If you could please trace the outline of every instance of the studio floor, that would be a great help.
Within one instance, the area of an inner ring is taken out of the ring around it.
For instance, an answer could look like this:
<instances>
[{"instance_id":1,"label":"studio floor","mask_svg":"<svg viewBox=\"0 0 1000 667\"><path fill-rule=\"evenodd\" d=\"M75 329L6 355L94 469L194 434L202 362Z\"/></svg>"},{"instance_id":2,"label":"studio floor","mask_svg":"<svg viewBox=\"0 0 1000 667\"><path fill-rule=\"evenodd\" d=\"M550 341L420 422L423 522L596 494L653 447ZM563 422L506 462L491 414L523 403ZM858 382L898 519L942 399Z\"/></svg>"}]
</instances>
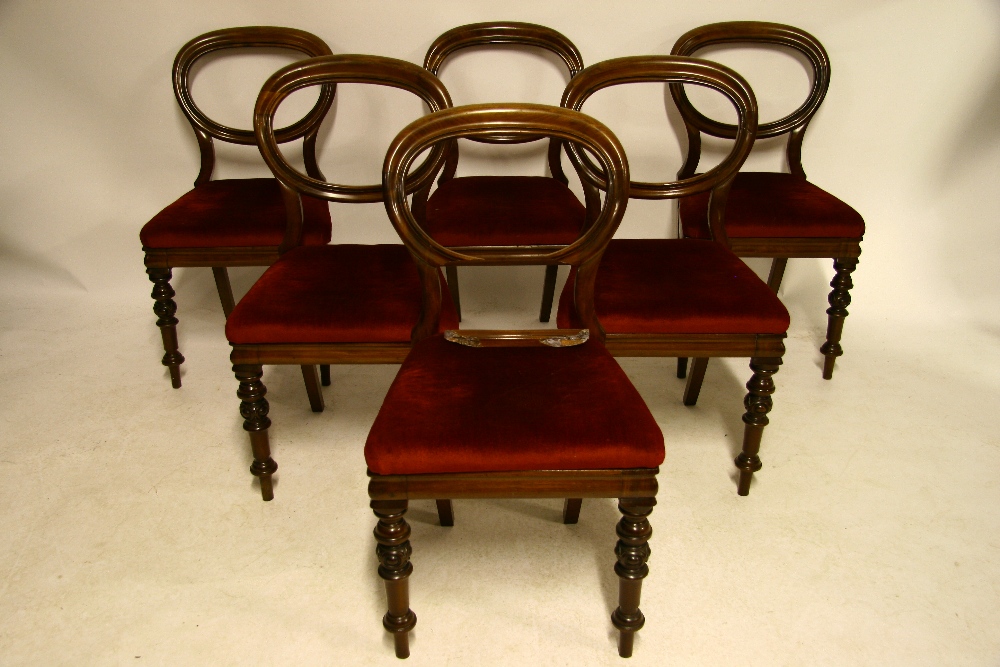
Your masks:
<instances>
[{"instance_id":1,"label":"studio floor","mask_svg":"<svg viewBox=\"0 0 1000 667\"><path fill-rule=\"evenodd\" d=\"M411 604L419 619L412 636L410 665L1000 665L1000 447L995 420L1000 372L999 332L951 322L889 320L866 306L858 288L833 381L821 380L819 347L825 328L823 289L796 298L794 279L786 295L793 322L761 453L763 464L748 497L737 497L732 459L740 444L743 385L751 375L745 359L712 361L698 406L684 408L673 359L621 359L663 430L667 448L641 605L647 620L628 664L618 657L609 616L616 603L617 579L612 570L617 512L614 501L585 501L578 526L560 524L561 501L455 501L456 526L440 528L432 502L413 502ZM221 314L207 268L176 271L184 388L170 389L144 274L137 260L134 289L107 295L54 286L4 293L0 329L0 477L0 663L7 665L397 665L380 620L384 610L366 489L363 443L397 366L333 366L325 414L311 414L297 367L265 367L277 472L274 502L264 503L248 468L251 456L239 413ZM497 276L469 277L466 325L492 325L483 313L496 308L526 325L535 311L534 273L523 279L524 303L476 301L476 285ZM234 278L244 288L253 277L245 271Z\"/></svg>"}]
</instances>

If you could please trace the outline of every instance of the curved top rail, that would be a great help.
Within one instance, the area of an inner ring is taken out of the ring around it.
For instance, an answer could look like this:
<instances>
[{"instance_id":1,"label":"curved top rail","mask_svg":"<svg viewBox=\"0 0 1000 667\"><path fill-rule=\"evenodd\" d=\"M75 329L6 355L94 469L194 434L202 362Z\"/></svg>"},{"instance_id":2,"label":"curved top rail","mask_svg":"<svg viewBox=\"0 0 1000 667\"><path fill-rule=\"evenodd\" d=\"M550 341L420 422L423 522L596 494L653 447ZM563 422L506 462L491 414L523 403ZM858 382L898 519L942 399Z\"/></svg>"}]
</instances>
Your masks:
<instances>
[{"instance_id":1,"label":"curved top rail","mask_svg":"<svg viewBox=\"0 0 1000 667\"><path fill-rule=\"evenodd\" d=\"M567 67L571 78L583 69L583 61L579 50L566 36L550 28L536 24L520 22L487 22L459 26L447 31L438 37L430 46L425 57L424 66L427 70L437 75L443 62L454 52L468 47L489 45L518 44L546 49L559 57Z\"/></svg>"},{"instance_id":2,"label":"curved top rail","mask_svg":"<svg viewBox=\"0 0 1000 667\"><path fill-rule=\"evenodd\" d=\"M241 145L253 145L255 140L253 131L237 129L215 122L203 113L194 101L190 91L189 83L191 68L197 60L215 51L240 48L283 48L297 51L311 57L330 55L332 51L321 39L310 33L292 28L264 26L253 26L223 29L201 35L191 40L178 52L173 65L173 84L175 96L182 110L192 125L212 138ZM325 86L316 103L307 115L295 123L275 132L280 143L291 141L317 130L333 102L335 91L335 86Z\"/></svg>"},{"instance_id":3,"label":"curved top rail","mask_svg":"<svg viewBox=\"0 0 1000 667\"><path fill-rule=\"evenodd\" d=\"M294 63L278 71L267 80L259 94L254 113L254 131L263 158L278 180L287 187L299 193L338 202L375 202L384 200L382 184L356 186L335 184L298 172L281 154L273 124L277 108L292 92L310 86L343 83L363 83L393 87L408 91L422 99L434 113L452 107L450 96L440 80L425 70L409 62L380 56L344 54L320 57ZM443 158L444 147L435 147L422 164L406 182L407 193L429 185Z\"/></svg>"}]
</instances>

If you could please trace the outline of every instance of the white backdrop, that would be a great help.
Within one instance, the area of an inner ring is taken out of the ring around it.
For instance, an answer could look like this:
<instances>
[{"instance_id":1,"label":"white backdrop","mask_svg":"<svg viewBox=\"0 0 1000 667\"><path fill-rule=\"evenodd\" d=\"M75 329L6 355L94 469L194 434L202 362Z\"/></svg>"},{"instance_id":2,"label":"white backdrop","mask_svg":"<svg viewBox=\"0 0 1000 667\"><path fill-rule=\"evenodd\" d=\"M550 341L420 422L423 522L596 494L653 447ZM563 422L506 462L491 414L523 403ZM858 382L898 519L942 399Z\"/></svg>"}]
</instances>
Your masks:
<instances>
[{"instance_id":1,"label":"white backdrop","mask_svg":"<svg viewBox=\"0 0 1000 667\"><path fill-rule=\"evenodd\" d=\"M25 2L7 0L0 5L0 152L3 172L0 227L4 283L35 289L84 290L95 295L146 289L137 234L143 222L190 187L198 168L196 141L172 98L169 75L172 58L183 42L205 31L235 25L285 25L309 30L327 41L333 51L381 54L419 63L433 37L461 23L498 19L532 21L559 29L578 45L587 64L629 54L667 53L677 37L691 27L718 20L755 19L791 23L814 33L829 50L833 68L831 91L805 139L804 164L811 179L860 210L868 225L852 311L900 320L938 316L996 323L998 227L995 220L1000 94L997 4L984 1L723 1L688 3L643 0L621 3L588 0L496 3L467 1L350 3L309 1ZM398 128L421 111L404 93L344 86L320 153L326 174L355 182L376 181L385 146ZM527 52L487 51L460 56L441 73L457 103L497 100L557 102L564 76L553 61ZM670 176L680 163L680 150L664 111L662 87L646 86L638 90L601 93L585 108L619 132L638 177ZM203 68L193 88L203 108L227 121L249 127L249 108L264 77L285 59L275 55L248 60L220 57ZM806 89L807 75L795 59L725 49L712 54L745 74L757 92L764 121L792 108ZM378 205L334 210L335 240L370 242L395 238ZM792 261L783 298L823 299L831 272L825 260ZM635 202L619 234L625 236L662 236L674 233L670 204ZM468 150L462 169L486 172L544 173L541 152L521 150L497 159ZM217 176L265 173L255 150L222 150ZM780 153L765 148L750 164L780 166Z\"/></svg>"}]
</instances>

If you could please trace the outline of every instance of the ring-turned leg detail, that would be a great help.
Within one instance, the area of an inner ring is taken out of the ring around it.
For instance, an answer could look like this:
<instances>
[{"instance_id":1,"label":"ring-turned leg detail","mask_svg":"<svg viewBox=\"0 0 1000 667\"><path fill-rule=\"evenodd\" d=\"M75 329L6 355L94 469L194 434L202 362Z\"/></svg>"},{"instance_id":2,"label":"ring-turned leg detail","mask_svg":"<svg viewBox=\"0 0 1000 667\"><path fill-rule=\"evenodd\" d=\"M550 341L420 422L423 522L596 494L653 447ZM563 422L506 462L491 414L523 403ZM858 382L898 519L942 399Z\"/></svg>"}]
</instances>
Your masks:
<instances>
[{"instance_id":1,"label":"ring-turned leg detail","mask_svg":"<svg viewBox=\"0 0 1000 667\"><path fill-rule=\"evenodd\" d=\"M851 274L857 268L858 258L839 258L834 260L835 275L831 283L832 290L828 298L830 308L826 311L828 315L828 327L826 341L819 350L824 356L823 379L831 379L837 357L843 355L843 350L840 344L845 317L849 314L847 308L851 303L850 290L854 287Z\"/></svg>"},{"instance_id":2,"label":"ring-turned leg detail","mask_svg":"<svg viewBox=\"0 0 1000 667\"><path fill-rule=\"evenodd\" d=\"M623 516L617 526L616 532L619 538L615 550L616 558L615 571L619 578L619 604L611 617L612 624L620 631L619 652L620 657L630 657L632 653L635 633L644 626L645 619L639 608L642 581L648 574L647 562L650 552L648 542L652 529L647 519L656 500L652 498L621 498L619 502L619 509Z\"/></svg>"},{"instance_id":3,"label":"ring-turned leg detail","mask_svg":"<svg viewBox=\"0 0 1000 667\"><path fill-rule=\"evenodd\" d=\"M269 406L265 398L266 388L262 382L262 365L234 365L233 370L240 383L237 395L241 400L240 412L244 419L243 427L249 434L254 460L250 468L251 473L260 479L261 489L263 500L268 501L273 500L273 490L272 475L279 468L270 455L268 431L272 421L268 418Z\"/></svg>"},{"instance_id":4,"label":"ring-turned leg detail","mask_svg":"<svg viewBox=\"0 0 1000 667\"><path fill-rule=\"evenodd\" d=\"M742 418L745 424L743 446L741 453L735 459L735 465L740 471L738 487L738 494L742 496L748 495L753 473L761 469L762 465L758 454L764 427L769 423L768 414L772 407L772 395L776 387L772 378L781 364L781 358L767 358L753 357L750 362L750 368L755 372L746 385L748 393L743 401L746 411Z\"/></svg>"},{"instance_id":5,"label":"ring-turned leg detail","mask_svg":"<svg viewBox=\"0 0 1000 667\"><path fill-rule=\"evenodd\" d=\"M172 270L168 268L147 268L146 272L153 285L151 296L155 301L153 309L158 318L156 324L160 329L165 353L162 359L162 364L168 367L173 388L181 388L180 366L184 361L184 357L179 353L176 327L178 320L175 316L177 308L176 304L173 300L175 293L169 282L172 276Z\"/></svg>"},{"instance_id":6,"label":"ring-turned leg detail","mask_svg":"<svg viewBox=\"0 0 1000 667\"><path fill-rule=\"evenodd\" d=\"M408 634L416 624L416 616L409 608L408 579L413 570L410 562L411 548L409 540L411 530L404 518L407 507L407 500L372 500L370 504L378 520L374 533L377 542L376 553L379 561L378 574L385 582L388 610L383 619L383 627L394 636L396 658L405 658L409 657Z\"/></svg>"}]
</instances>

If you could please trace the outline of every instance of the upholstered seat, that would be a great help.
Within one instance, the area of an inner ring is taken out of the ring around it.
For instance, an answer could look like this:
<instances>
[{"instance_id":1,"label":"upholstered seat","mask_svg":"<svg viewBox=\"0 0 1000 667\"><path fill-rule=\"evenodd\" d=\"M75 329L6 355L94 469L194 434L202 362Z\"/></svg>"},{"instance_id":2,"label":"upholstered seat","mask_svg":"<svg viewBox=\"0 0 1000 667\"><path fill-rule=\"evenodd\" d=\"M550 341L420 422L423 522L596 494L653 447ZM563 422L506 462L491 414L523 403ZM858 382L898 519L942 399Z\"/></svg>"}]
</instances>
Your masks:
<instances>
[{"instance_id":1,"label":"upholstered seat","mask_svg":"<svg viewBox=\"0 0 1000 667\"><path fill-rule=\"evenodd\" d=\"M565 184L549 177L474 176L451 179L442 184L427 201L426 230L441 244L447 246L493 245L566 245L578 237L586 216L586 209Z\"/></svg>"},{"instance_id":2,"label":"upholstered seat","mask_svg":"<svg viewBox=\"0 0 1000 667\"><path fill-rule=\"evenodd\" d=\"M437 473L655 468L664 461L663 435L641 397L613 357L595 339L574 347L475 348L459 346L438 334L415 345L394 380L368 438L364 451L369 470L379 475Z\"/></svg>"},{"instance_id":3,"label":"upholstered seat","mask_svg":"<svg viewBox=\"0 0 1000 667\"><path fill-rule=\"evenodd\" d=\"M187 248L277 246L282 242L285 233L286 215L278 182L272 178L212 180L194 188L154 216L140 231L141 244L147 248ZM303 197L304 229L304 244L309 245L327 244L331 239L331 220L327 202L309 197Z\"/></svg>"},{"instance_id":4,"label":"upholstered seat","mask_svg":"<svg viewBox=\"0 0 1000 667\"><path fill-rule=\"evenodd\" d=\"M789 325L789 314L770 289L736 256L716 242L692 239L622 239L611 241L602 259L595 286L595 307L606 333L650 334L701 333L726 334L784 334ZM572 304L572 281L568 281L561 297L557 318L559 327L569 328L579 326Z\"/></svg>"},{"instance_id":5,"label":"upholstered seat","mask_svg":"<svg viewBox=\"0 0 1000 667\"><path fill-rule=\"evenodd\" d=\"M737 175L731 187L725 211L726 232L730 238L834 238L861 238L866 230L863 219L853 208L827 192L794 174L778 173L745 172ZM708 192L678 200L684 237L711 239L706 218Z\"/></svg>"},{"instance_id":6,"label":"upholstered seat","mask_svg":"<svg viewBox=\"0 0 1000 667\"><path fill-rule=\"evenodd\" d=\"M408 342L419 315L422 289L416 267L404 245L345 245L303 246L284 253L261 277L237 305L227 321L226 334L231 344L290 343ZM444 290L442 328L457 328L457 317L446 290Z\"/></svg>"}]
</instances>

